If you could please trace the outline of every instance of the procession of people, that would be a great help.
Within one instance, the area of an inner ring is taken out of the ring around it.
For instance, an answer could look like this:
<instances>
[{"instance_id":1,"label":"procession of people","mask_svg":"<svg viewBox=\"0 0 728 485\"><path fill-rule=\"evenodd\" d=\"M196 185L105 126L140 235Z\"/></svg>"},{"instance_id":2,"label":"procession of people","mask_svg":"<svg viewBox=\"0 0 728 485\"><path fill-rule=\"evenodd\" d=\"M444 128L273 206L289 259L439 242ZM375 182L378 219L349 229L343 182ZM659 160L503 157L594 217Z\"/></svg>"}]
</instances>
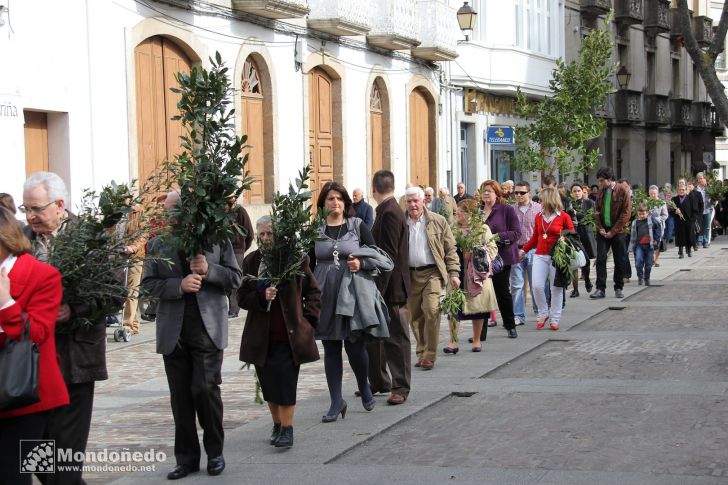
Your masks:
<instances>
[{"instance_id":1,"label":"procession of people","mask_svg":"<svg viewBox=\"0 0 728 485\"><path fill-rule=\"evenodd\" d=\"M611 167L600 167L596 187L577 181L556 187L555 179L537 190L527 181L483 181L471 196L459 182L454 199L444 186L435 197L433 189L410 184L398 203L393 172L378 170L370 182L373 208L359 187L350 194L340 182L328 182L319 189L315 207L325 215L316 239L291 281L275 284L261 252L276 239L275 223L267 214L252 224L244 207L234 205L241 236L190 257L152 227L121 251L124 255L141 254L148 258L127 281L130 290L123 321L138 332L137 286L156 303L156 351L161 354L170 391L176 465L166 476L173 481L199 471L203 447L209 476L219 475L225 468L221 372L223 352L230 338L240 343L240 360L254 365L273 422L268 444L285 450L292 447L298 377L301 365L323 358L330 403L322 413L323 424L345 419L349 405L342 391L344 350L357 383L356 395L365 411L375 411L375 394L385 394L389 405L404 405L410 395L412 370L431 371L442 364L438 356L457 356L459 322L472 320L472 352L485 352L489 318L498 310L506 338L517 339L521 324L558 332L568 299L565 290L574 287L568 298L579 298L579 280L592 300L607 297L607 257L613 255L613 296L622 298L631 252L639 285L651 285L651 271L673 241L680 259L710 245L715 222L725 221L726 201L709 199L704 173L691 180L679 179L674 195L670 187L649 187L649 199L634 204L632 188L617 181ZM68 193L64 181L52 172L37 172L26 180L20 212L25 215L27 226L15 219L15 205L9 194L0 194L0 348L25 337L40 348L40 387L37 401L0 408L0 447L12 447L17 439L54 439L58 445L83 453L88 442L96 381L107 379L105 321L73 327L67 323L94 313L88 306L62 303L63 286L59 272L46 263L50 242L75 216L67 210ZM440 347L441 297L457 288L466 295L453 321L448 345ZM2 455L0 483L31 483L31 475L19 475L15 457ZM44 485L85 483L79 470L38 477ZM229 335L228 319L238 317L239 308L247 312L243 335ZM181 193L173 190L160 199L171 215L179 203ZM560 256L564 243L572 251L565 271ZM197 422L203 430L202 448L197 433Z\"/></svg>"}]
</instances>

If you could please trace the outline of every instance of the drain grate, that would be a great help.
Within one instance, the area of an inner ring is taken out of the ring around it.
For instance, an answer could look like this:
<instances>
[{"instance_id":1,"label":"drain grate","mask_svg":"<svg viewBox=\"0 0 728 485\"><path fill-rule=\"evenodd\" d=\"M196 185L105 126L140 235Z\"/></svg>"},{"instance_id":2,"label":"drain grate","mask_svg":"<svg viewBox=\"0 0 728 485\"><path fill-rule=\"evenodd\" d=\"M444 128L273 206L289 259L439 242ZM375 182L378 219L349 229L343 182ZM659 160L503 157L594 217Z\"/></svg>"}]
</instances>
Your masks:
<instances>
[{"instance_id":1,"label":"drain grate","mask_svg":"<svg viewBox=\"0 0 728 485\"><path fill-rule=\"evenodd\" d=\"M452 392L452 395L455 397L464 397L466 398L474 396L478 392L469 392L463 391L461 392Z\"/></svg>"}]
</instances>

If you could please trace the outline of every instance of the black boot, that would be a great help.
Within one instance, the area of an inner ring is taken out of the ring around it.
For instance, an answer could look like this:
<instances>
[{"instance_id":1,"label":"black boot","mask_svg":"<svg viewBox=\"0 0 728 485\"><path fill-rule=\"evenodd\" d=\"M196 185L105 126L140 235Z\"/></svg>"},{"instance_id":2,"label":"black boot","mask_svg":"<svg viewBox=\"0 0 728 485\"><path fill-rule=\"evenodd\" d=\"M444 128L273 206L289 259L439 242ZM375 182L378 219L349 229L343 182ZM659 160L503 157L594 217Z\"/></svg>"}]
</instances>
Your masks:
<instances>
[{"instance_id":1,"label":"black boot","mask_svg":"<svg viewBox=\"0 0 728 485\"><path fill-rule=\"evenodd\" d=\"M287 449L293 447L293 427L289 426L287 427L283 426L280 430L279 436L275 443L275 447L285 448Z\"/></svg>"}]
</instances>

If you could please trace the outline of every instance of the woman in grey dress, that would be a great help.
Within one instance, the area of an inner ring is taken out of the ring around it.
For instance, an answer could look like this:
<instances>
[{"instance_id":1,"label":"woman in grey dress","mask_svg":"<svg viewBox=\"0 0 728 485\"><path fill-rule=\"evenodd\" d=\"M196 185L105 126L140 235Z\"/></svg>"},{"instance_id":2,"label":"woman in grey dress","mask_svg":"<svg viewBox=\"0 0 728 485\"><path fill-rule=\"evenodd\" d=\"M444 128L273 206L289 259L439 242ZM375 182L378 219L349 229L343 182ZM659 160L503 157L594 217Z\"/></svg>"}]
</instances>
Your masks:
<instances>
[{"instance_id":1,"label":"woman in grey dress","mask_svg":"<svg viewBox=\"0 0 728 485\"><path fill-rule=\"evenodd\" d=\"M361 220L353 216L352 200L344 187L336 182L328 182L322 188L317 201L318 210L328 209L326 226L321 228L321 240L315 242L312 264L315 264L314 274L321 291L321 311L319 323L316 332L316 339L321 340L323 345L325 370L331 401L330 409L322 418L322 422L332 422L337 420L339 413L344 419L347 409L347 404L342 395L342 379L343 373L342 344L346 351L350 365L355 375L363 406L368 411L373 409L375 402L368 381L368 356L363 336L351 334L349 319L336 314L337 297L340 290L342 279L346 266L353 274L361 269L361 260L349 255L363 245L374 246L374 240L370 230Z\"/></svg>"}]
</instances>

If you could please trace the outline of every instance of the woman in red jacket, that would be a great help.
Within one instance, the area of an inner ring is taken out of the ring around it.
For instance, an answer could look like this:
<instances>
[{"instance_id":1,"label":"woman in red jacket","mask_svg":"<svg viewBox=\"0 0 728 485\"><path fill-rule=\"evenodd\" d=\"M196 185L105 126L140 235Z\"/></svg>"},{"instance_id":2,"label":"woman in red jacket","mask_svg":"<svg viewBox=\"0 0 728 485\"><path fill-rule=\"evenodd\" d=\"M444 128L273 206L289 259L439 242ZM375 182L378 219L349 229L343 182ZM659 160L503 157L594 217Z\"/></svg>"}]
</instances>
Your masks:
<instances>
[{"instance_id":1,"label":"woman in red jacket","mask_svg":"<svg viewBox=\"0 0 728 485\"><path fill-rule=\"evenodd\" d=\"M536 248L532 268L533 294L538 310L538 321L536 328L541 329L549 322L551 330L558 330L561 314L564 288L553 286L557 269L552 264L551 251L554 245L561 236L562 231L566 229L574 231L574 226L571 217L564 211L560 196L556 188L545 188L539 194L540 202L542 206L542 212L535 217L534 230L530 239L524 246L520 252L521 261L531 249ZM547 277L550 283L551 299L550 309L547 303L545 292L545 288Z\"/></svg>"},{"instance_id":2,"label":"woman in red jacket","mask_svg":"<svg viewBox=\"0 0 728 485\"><path fill-rule=\"evenodd\" d=\"M50 410L69 404L69 397L58 365L55 344L55 323L62 297L61 275L52 267L35 259L29 254L30 244L22 232L13 215L6 209L0 207L0 348L4 346L8 339L21 339L24 324L23 315L30 320L30 339L39 346L39 402L0 413L0 483L31 484L31 473L19 474L23 458L19 455L19 440L42 440Z\"/></svg>"}]
</instances>

